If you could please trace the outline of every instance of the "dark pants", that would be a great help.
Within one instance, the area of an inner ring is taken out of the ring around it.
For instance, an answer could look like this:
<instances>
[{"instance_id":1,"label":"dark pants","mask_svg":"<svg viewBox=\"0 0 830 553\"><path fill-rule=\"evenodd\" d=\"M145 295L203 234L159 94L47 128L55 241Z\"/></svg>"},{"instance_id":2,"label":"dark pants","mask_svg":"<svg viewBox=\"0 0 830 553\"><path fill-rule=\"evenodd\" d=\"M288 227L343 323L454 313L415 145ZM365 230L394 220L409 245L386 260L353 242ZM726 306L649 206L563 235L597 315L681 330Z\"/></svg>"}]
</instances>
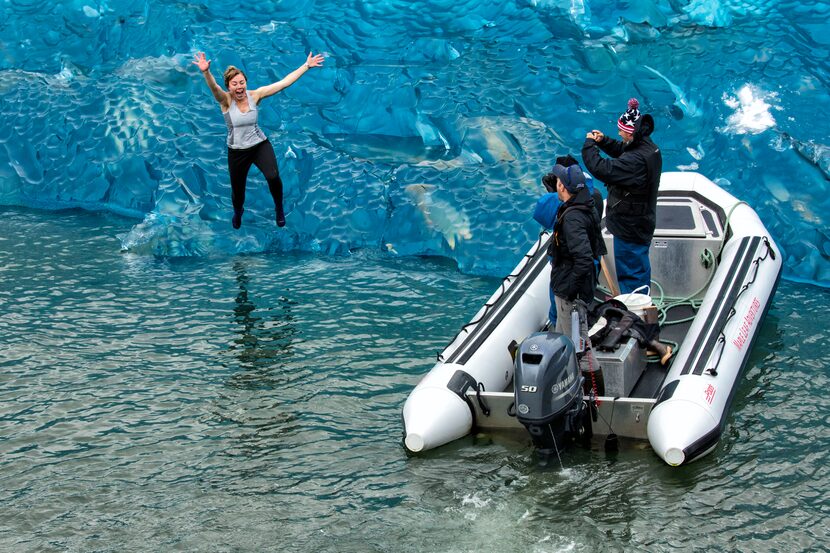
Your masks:
<instances>
[{"instance_id":1,"label":"dark pants","mask_svg":"<svg viewBox=\"0 0 830 553\"><path fill-rule=\"evenodd\" d=\"M230 176L232 193L232 202L235 212L241 212L245 201L246 181L251 165L255 165L260 170L267 180L270 191L277 209L282 211L283 187L279 173L275 153L270 141L266 140L250 148L244 149L228 149L228 164Z\"/></svg>"}]
</instances>

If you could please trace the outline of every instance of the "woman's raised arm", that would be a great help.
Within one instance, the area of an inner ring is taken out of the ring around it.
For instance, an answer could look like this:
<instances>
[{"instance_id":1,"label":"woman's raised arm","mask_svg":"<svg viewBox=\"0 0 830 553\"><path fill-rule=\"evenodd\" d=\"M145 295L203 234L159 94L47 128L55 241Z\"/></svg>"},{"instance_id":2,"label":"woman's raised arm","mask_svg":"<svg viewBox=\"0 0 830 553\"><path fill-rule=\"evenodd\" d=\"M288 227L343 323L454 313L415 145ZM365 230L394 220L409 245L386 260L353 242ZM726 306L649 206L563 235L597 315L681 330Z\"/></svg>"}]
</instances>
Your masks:
<instances>
[{"instance_id":1,"label":"woman's raised arm","mask_svg":"<svg viewBox=\"0 0 830 553\"><path fill-rule=\"evenodd\" d=\"M263 99L276 93L288 87L298 80L308 69L321 66L325 57L321 54L313 55L310 52L305 63L279 81L259 88L250 92L258 104Z\"/></svg>"},{"instance_id":2,"label":"woman's raised arm","mask_svg":"<svg viewBox=\"0 0 830 553\"><path fill-rule=\"evenodd\" d=\"M230 107L230 101L227 92L222 89L217 82L210 71L210 60L207 60L204 52L199 52L194 57L193 63L197 65L202 73L209 88L217 102L218 102L224 111Z\"/></svg>"}]
</instances>

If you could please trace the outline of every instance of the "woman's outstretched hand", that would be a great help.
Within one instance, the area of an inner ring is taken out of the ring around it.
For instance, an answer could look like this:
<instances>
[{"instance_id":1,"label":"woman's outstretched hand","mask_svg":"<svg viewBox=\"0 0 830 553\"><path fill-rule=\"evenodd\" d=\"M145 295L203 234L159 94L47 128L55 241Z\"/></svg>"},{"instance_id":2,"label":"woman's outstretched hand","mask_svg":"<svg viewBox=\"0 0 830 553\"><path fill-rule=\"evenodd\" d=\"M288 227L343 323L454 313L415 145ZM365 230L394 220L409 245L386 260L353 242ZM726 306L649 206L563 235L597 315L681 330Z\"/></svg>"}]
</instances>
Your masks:
<instances>
[{"instance_id":1,"label":"woman's outstretched hand","mask_svg":"<svg viewBox=\"0 0 830 553\"><path fill-rule=\"evenodd\" d=\"M210 67L210 60L207 60L204 52L199 52L195 54L193 63L197 65L202 72L208 71Z\"/></svg>"},{"instance_id":2,"label":"woman's outstretched hand","mask_svg":"<svg viewBox=\"0 0 830 553\"><path fill-rule=\"evenodd\" d=\"M307 58L306 64L309 68L322 66L325 58L322 54L312 55L311 51Z\"/></svg>"}]
</instances>

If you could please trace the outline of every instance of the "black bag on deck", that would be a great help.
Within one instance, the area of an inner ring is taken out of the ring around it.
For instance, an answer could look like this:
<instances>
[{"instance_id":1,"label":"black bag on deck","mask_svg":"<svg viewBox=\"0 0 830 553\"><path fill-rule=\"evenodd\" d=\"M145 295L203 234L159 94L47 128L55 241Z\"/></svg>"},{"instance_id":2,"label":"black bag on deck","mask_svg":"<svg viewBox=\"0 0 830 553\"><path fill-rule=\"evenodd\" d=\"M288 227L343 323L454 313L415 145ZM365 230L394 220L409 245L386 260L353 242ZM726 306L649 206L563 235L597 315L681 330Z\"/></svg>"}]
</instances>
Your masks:
<instances>
[{"instance_id":1,"label":"black bag on deck","mask_svg":"<svg viewBox=\"0 0 830 553\"><path fill-rule=\"evenodd\" d=\"M591 312L588 322L595 322L603 317L607 322L604 327L591 338L593 346L600 351L612 351L632 338L636 339L640 347L646 348L659 337L659 326L655 324L647 324L637 315L626 308L625 304L618 300L611 299L596 306Z\"/></svg>"}]
</instances>

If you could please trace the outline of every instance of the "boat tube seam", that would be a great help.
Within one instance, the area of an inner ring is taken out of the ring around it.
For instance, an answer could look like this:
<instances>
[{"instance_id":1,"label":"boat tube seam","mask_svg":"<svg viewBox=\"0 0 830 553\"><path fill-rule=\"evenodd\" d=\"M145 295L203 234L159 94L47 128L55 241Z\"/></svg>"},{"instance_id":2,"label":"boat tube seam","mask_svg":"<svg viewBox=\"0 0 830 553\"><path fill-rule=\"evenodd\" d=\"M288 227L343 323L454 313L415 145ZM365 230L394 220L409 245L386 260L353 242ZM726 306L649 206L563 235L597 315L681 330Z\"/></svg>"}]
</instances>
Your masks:
<instances>
[{"instance_id":1,"label":"boat tube seam","mask_svg":"<svg viewBox=\"0 0 830 553\"><path fill-rule=\"evenodd\" d=\"M478 329L480 324L490 316L493 309L498 307L501 300L515 282L517 277L521 276L522 272L533 259L544 245L546 252L550 234L547 240L542 241L547 231L543 230L540 234L532 251L525 254L516 269L519 269L514 273L512 272L502 279L499 287L498 296L493 303L485 303L483 307L483 312L481 316L470 321L462 326L444 349L437 354L437 361L444 363L451 362L447 358L448 355L451 360L461 348L466 347L466 341L471 339ZM462 333L467 333L468 337L460 344L450 350L451 347ZM472 332L468 331L470 327L474 327Z\"/></svg>"},{"instance_id":2,"label":"boat tube seam","mask_svg":"<svg viewBox=\"0 0 830 553\"><path fill-rule=\"evenodd\" d=\"M738 387L737 385L732 385L730 389L723 411L722 410L719 425L721 431L725 428L727 417L731 410L731 405ZM740 381L750 355L745 355L742 359L739 369L736 376L736 381ZM761 325L766 317L773 302L770 300L766 304L758 320L759 330ZM780 265L776 278L769 295L770 299L774 296L781 278L782 269ZM752 351L759 333L757 330L751 337L747 348L747 352Z\"/></svg>"},{"instance_id":3,"label":"boat tube seam","mask_svg":"<svg viewBox=\"0 0 830 553\"><path fill-rule=\"evenodd\" d=\"M721 329L717 342L721 345L717 361L711 367L703 369L714 375L716 370L720 363L726 344L726 335L724 330L729 322L737 313L735 306L738 300L755 282L758 276L760 269L761 263L770 257L776 258L767 237L763 237L764 244L766 245L766 252L761 256L755 257L751 264L755 268L751 278L745 282L732 303L732 307L726 319L720 327ZM695 374L699 374L696 369Z\"/></svg>"},{"instance_id":4,"label":"boat tube seam","mask_svg":"<svg viewBox=\"0 0 830 553\"><path fill-rule=\"evenodd\" d=\"M724 326L730 321L735 309L735 304L745 289L744 283L749 272L755 261L755 255L762 237L754 236L751 241L747 254L740 264L739 272L732 282L729 292L722 305L715 322L710 331L701 352L712 352L717 342L724 336L724 348L725 342ZM692 374L702 375L711 356L699 355Z\"/></svg>"},{"instance_id":5,"label":"boat tube seam","mask_svg":"<svg viewBox=\"0 0 830 553\"><path fill-rule=\"evenodd\" d=\"M485 318L479 325L453 353L447 362L464 365L489 337L511 310L516 301L521 298L537 277L539 272L547 265L547 244L550 240L550 236L537 250L534 255L535 259L531 259L519 274L519 279L513 283L497 301L489 318ZM522 277L529 264L531 269Z\"/></svg>"},{"instance_id":6,"label":"boat tube seam","mask_svg":"<svg viewBox=\"0 0 830 553\"><path fill-rule=\"evenodd\" d=\"M715 308L708 315L704 327L709 331L700 333L696 338L695 342L690 351L693 352L686 360L685 364L680 373L681 376L690 373L696 361L702 353L701 347L708 337L714 331L713 322L717 315L716 310L723 311L723 299L727 293L725 289L721 288L714 304ZM736 260L745 256L750 242L750 237L743 238L739 245L739 249L735 257ZM733 282L732 287L734 287L734 282L735 274L738 270L740 263L733 263L729 268L724 282Z\"/></svg>"}]
</instances>

